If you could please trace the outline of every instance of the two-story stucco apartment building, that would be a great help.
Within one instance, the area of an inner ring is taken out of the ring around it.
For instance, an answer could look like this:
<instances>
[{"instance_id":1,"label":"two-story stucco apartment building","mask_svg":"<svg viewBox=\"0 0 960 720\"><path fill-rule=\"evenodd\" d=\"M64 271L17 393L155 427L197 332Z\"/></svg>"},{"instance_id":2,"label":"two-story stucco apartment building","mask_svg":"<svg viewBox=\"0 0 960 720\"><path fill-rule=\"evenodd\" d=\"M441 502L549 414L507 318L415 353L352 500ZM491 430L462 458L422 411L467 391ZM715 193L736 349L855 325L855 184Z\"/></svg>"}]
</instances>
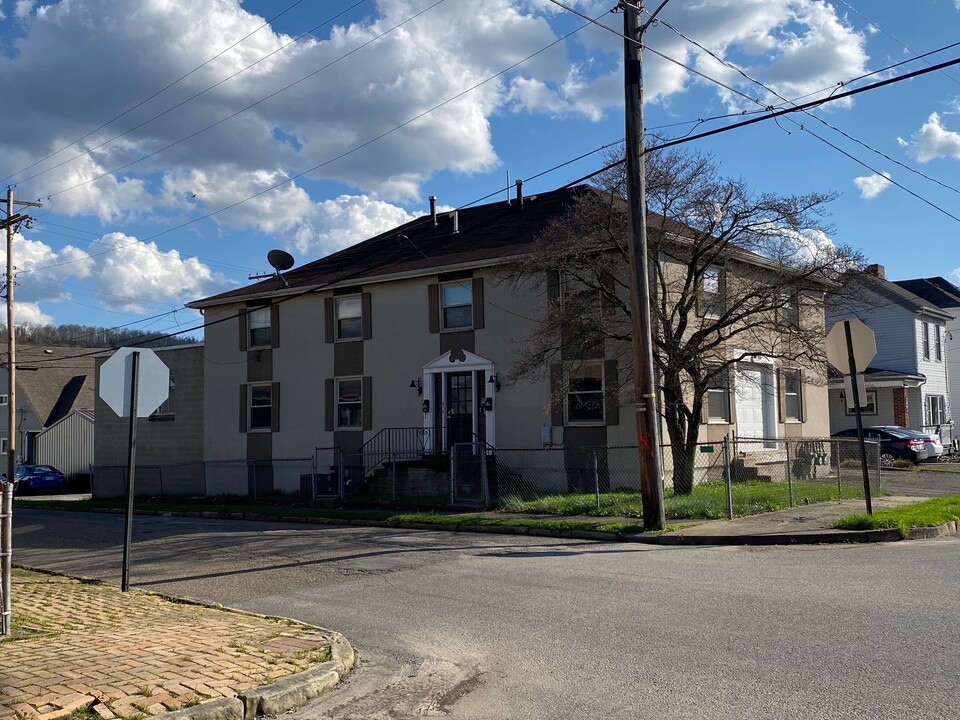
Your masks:
<instances>
[{"instance_id":1,"label":"two-story stucco apartment building","mask_svg":"<svg viewBox=\"0 0 960 720\"><path fill-rule=\"evenodd\" d=\"M610 356L599 356L561 370L568 374L565 397L558 403L548 370L540 379L512 381L511 371L523 344L547 313L551 283L519 290L497 277L501 265L529 252L548 221L565 213L581 189L571 187L520 200L484 205L438 215L436 211L339 252L255 284L189 303L204 313L204 458L208 461L244 459L262 460L312 457L317 449L335 447L352 454L392 428L419 428L424 453L445 454L458 442L483 442L501 448L628 446L636 442L634 413L627 397L611 392L628 370ZM778 367L759 352L746 371L752 376L739 393L730 385L715 388L701 438L708 442L736 432L740 417L755 436L814 436L828 433L825 377L795 374L790 388L776 382ZM815 321L823 327L822 303ZM736 284L715 282L717 288Z\"/></svg>"}]
</instances>

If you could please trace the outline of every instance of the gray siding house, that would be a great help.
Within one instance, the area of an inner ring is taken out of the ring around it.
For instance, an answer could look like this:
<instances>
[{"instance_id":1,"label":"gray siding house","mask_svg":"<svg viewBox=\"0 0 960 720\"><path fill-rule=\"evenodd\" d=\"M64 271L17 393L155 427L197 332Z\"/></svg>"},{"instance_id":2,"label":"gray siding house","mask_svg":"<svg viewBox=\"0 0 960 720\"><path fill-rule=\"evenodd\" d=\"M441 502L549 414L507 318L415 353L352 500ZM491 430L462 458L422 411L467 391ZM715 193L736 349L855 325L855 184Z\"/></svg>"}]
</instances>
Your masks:
<instances>
[{"instance_id":1,"label":"gray siding house","mask_svg":"<svg viewBox=\"0 0 960 720\"><path fill-rule=\"evenodd\" d=\"M957 322L954 315L915 292L914 281L893 282L886 279L883 265L870 265L859 277L850 276L848 281L860 284L862 296L854 303L835 304L827 299L827 325L855 316L875 331L878 353L865 374L867 394L864 421L866 425L895 425L941 433L947 443L951 437L951 417L949 339L948 324ZM835 377L830 380L830 423L833 432L855 427L854 413L846 407L842 378Z\"/></svg>"},{"instance_id":2,"label":"gray siding house","mask_svg":"<svg viewBox=\"0 0 960 720\"><path fill-rule=\"evenodd\" d=\"M566 211L579 189L556 190L511 203L497 203L425 216L339 252L255 284L189 303L204 314L203 458L209 463L240 460L273 465L277 474L264 480L263 489L296 491L301 478L276 471L276 460L320 457L320 450L337 448L345 455L386 458L398 452L445 458L459 443L475 443L494 448L550 448L629 446L636 442L633 406L609 391L626 372L611 357L599 357L578 367L578 379L560 402L552 391L549 367L540 378L515 380L509 374L522 349L521 340L535 331L548 309L550 282L524 291L499 280L500 266L531 251L546 224ZM808 377L794 395L805 405L790 418L778 417L777 370L772 363L758 366L753 391L734 394L729 386L723 389L730 410L705 422L702 438L707 442L737 432L738 416L756 433L796 437L822 435L828 431L825 378ZM581 394L594 394L605 402L587 404ZM231 491L247 491L245 480ZM822 305L816 322L823 326Z\"/></svg>"}]
</instances>

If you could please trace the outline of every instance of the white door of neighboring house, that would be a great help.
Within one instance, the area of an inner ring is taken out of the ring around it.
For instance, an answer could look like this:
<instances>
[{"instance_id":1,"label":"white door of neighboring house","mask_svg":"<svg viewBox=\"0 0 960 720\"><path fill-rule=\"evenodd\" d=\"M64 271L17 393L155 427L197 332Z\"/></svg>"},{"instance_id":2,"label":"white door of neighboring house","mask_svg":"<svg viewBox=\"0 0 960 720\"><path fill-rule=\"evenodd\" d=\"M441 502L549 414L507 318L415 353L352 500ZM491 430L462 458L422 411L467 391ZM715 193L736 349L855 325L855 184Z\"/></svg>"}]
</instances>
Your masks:
<instances>
[{"instance_id":1,"label":"white door of neighboring house","mask_svg":"<svg viewBox=\"0 0 960 720\"><path fill-rule=\"evenodd\" d=\"M774 436L775 397L773 390L773 368L755 365L741 365L737 367L736 380L736 392L737 436L743 438L769 438Z\"/></svg>"}]
</instances>

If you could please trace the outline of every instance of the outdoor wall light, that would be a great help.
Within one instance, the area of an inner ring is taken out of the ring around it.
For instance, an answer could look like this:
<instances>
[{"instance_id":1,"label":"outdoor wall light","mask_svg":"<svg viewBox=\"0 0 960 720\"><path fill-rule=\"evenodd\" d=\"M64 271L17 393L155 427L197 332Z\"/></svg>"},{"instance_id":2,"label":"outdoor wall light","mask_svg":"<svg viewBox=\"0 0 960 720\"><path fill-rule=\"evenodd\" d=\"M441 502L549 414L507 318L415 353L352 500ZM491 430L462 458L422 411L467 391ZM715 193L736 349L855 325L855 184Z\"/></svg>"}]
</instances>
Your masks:
<instances>
[{"instance_id":1,"label":"outdoor wall light","mask_svg":"<svg viewBox=\"0 0 960 720\"><path fill-rule=\"evenodd\" d=\"M422 381L418 378L411 381L409 388L417 390L417 395L422 395L423 391Z\"/></svg>"},{"instance_id":2,"label":"outdoor wall light","mask_svg":"<svg viewBox=\"0 0 960 720\"><path fill-rule=\"evenodd\" d=\"M490 384L494 385L495 390L498 391L500 390L500 382L497 374L492 374L489 378L487 382Z\"/></svg>"}]
</instances>

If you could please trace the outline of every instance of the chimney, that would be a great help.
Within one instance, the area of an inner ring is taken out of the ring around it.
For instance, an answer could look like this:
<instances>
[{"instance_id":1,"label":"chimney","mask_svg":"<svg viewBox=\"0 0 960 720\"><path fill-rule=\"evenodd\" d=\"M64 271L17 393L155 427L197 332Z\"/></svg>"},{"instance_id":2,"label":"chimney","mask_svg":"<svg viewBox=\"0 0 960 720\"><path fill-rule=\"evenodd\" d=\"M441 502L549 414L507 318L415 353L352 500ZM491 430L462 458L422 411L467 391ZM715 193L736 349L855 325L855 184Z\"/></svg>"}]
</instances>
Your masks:
<instances>
[{"instance_id":1,"label":"chimney","mask_svg":"<svg viewBox=\"0 0 960 720\"><path fill-rule=\"evenodd\" d=\"M453 229L452 234L456 236L459 232L459 226L458 211L454 209L453 214Z\"/></svg>"},{"instance_id":2,"label":"chimney","mask_svg":"<svg viewBox=\"0 0 960 720\"><path fill-rule=\"evenodd\" d=\"M864 270L865 273L876 276L880 279L885 279L885 269L883 265L877 264L870 264L865 267Z\"/></svg>"},{"instance_id":3,"label":"chimney","mask_svg":"<svg viewBox=\"0 0 960 720\"><path fill-rule=\"evenodd\" d=\"M435 228L438 224L436 209L436 196L429 196L430 212L431 218Z\"/></svg>"},{"instance_id":4,"label":"chimney","mask_svg":"<svg viewBox=\"0 0 960 720\"><path fill-rule=\"evenodd\" d=\"M521 179L516 180L517 200L518 204L522 209L523 201L523 189L522 191L523 180Z\"/></svg>"}]
</instances>

